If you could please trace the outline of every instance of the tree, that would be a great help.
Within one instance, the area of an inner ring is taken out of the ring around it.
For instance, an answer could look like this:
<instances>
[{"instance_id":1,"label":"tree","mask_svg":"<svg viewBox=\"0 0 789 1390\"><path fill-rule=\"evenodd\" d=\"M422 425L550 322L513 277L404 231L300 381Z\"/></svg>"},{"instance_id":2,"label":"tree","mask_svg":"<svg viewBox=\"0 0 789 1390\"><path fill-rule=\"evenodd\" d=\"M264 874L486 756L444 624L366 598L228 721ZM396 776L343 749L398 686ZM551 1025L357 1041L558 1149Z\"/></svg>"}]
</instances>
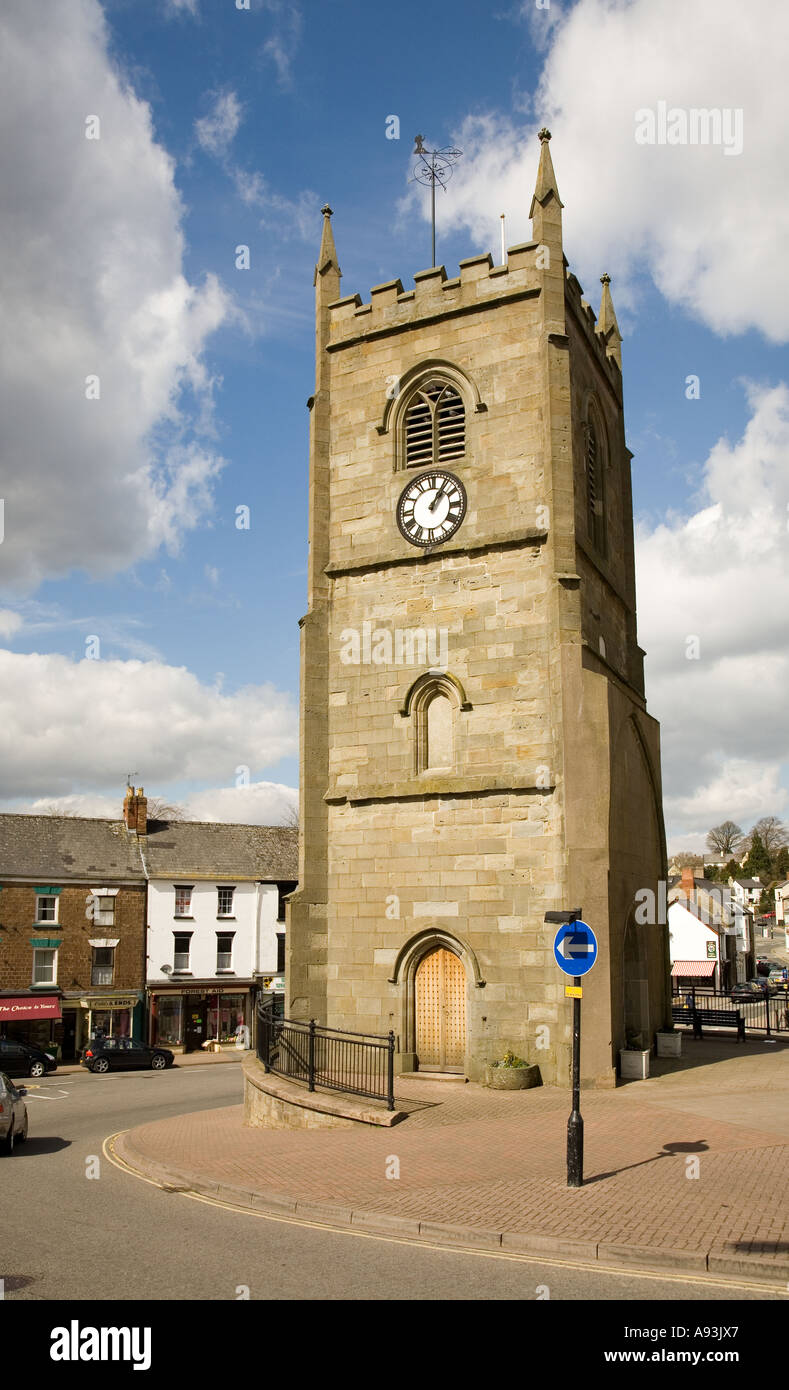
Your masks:
<instances>
[{"instance_id":1,"label":"tree","mask_svg":"<svg viewBox=\"0 0 789 1390\"><path fill-rule=\"evenodd\" d=\"M750 848L742 869L743 876L747 878L759 878L762 883L766 883L772 877L772 866L770 856L766 850L758 830L754 827L750 837L751 841Z\"/></svg>"},{"instance_id":2,"label":"tree","mask_svg":"<svg viewBox=\"0 0 789 1390\"><path fill-rule=\"evenodd\" d=\"M784 881L789 877L789 847L783 846L778 852L774 862L774 867L776 875L779 880Z\"/></svg>"},{"instance_id":3,"label":"tree","mask_svg":"<svg viewBox=\"0 0 789 1390\"><path fill-rule=\"evenodd\" d=\"M728 882L729 878L737 878L740 874L740 865L736 859L731 858L721 871L721 877L723 882Z\"/></svg>"},{"instance_id":4,"label":"tree","mask_svg":"<svg viewBox=\"0 0 789 1390\"><path fill-rule=\"evenodd\" d=\"M726 820L712 828L707 835L707 848L721 857L733 855L742 843L743 835L741 828L731 820Z\"/></svg>"},{"instance_id":5,"label":"tree","mask_svg":"<svg viewBox=\"0 0 789 1390\"><path fill-rule=\"evenodd\" d=\"M703 871L703 861L701 856L697 853L690 851L682 851L675 854L671 857L671 862L681 869L685 867L692 867L702 873Z\"/></svg>"},{"instance_id":6,"label":"tree","mask_svg":"<svg viewBox=\"0 0 789 1390\"><path fill-rule=\"evenodd\" d=\"M188 820L184 807L180 805L166 803L162 798L152 797L147 799L147 821L166 822Z\"/></svg>"},{"instance_id":7,"label":"tree","mask_svg":"<svg viewBox=\"0 0 789 1390\"><path fill-rule=\"evenodd\" d=\"M760 819L753 828L751 835L758 834L767 853L771 859L776 856L779 850L789 844L789 833L785 824L774 816L768 816Z\"/></svg>"}]
</instances>

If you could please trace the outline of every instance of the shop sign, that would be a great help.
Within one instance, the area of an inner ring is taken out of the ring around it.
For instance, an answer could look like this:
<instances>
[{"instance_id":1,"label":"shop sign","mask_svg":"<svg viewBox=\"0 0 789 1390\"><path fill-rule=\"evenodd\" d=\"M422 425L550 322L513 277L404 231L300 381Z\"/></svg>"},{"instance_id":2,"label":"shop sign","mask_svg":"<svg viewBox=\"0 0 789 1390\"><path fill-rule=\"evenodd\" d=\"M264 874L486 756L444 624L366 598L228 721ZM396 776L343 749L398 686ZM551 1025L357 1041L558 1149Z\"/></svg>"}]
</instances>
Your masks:
<instances>
[{"instance_id":1,"label":"shop sign","mask_svg":"<svg viewBox=\"0 0 789 1390\"><path fill-rule=\"evenodd\" d=\"M0 1021L8 1021L46 1019L61 1019L61 1014L60 998L51 996L38 998L21 996L0 998Z\"/></svg>"},{"instance_id":2,"label":"shop sign","mask_svg":"<svg viewBox=\"0 0 789 1390\"><path fill-rule=\"evenodd\" d=\"M133 1009L139 1001L136 997L123 996L113 997L104 996L92 998L82 998L79 1002L81 1008L94 1010L103 1009Z\"/></svg>"}]
</instances>

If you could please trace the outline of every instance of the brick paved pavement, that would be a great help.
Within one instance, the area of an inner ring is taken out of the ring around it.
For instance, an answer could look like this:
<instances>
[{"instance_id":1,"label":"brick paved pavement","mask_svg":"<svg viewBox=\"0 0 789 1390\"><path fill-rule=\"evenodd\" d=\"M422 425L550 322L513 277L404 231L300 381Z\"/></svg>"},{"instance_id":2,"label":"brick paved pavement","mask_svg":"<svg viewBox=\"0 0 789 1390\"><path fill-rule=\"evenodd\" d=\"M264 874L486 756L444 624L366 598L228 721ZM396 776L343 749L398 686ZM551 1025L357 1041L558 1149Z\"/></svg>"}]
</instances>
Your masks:
<instances>
[{"instance_id":1,"label":"brick paved pavement","mask_svg":"<svg viewBox=\"0 0 789 1390\"><path fill-rule=\"evenodd\" d=\"M414 1103L413 1114L394 1129L268 1131L243 1127L240 1105L146 1124L124 1135L117 1151L133 1168L180 1186L224 1189L230 1199L340 1223L386 1227L401 1234L512 1248L544 1236L547 1248L651 1266L664 1265L750 1274L777 1282L789 1280L789 1142L784 1119L789 1089L789 1049L749 1044L737 1055L734 1044L688 1043L684 1064L662 1063L663 1075L610 1092L582 1093L585 1126L585 1186L578 1191L566 1188L565 1155L568 1092L552 1088L510 1093L420 1080L400 1082L397 1095ZM758 1125L704 1114L705 1101L719 1105L721 1086L736 1114L738 1095L763 1098ZM386 1177L393 1157L399 1162L399 1178Z\"/></svg>"}]
</instances>

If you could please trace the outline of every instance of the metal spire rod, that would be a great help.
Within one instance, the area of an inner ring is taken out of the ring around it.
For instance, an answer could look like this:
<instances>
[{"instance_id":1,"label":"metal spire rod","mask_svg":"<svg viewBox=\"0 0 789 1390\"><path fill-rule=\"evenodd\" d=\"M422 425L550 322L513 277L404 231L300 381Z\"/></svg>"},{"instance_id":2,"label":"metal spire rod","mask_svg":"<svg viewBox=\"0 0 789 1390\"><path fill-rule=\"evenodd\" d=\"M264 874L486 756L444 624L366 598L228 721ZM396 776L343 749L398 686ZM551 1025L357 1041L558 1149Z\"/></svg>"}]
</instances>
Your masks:
<instances>
[{"instance_id":1,"label":"metal spire rod","mask_svg":"<svg viewBox=\"0 0 789 1390\"><path fill-rule=\"evenodd\" d=\"M415 148L413 153L421 162L416 165L413 175L414 179L425 185L431 185L431 221L432 235L431 250L432 258L431 265L436 266L436 231L435 190L438 183L446 192L446 185L452 174L454 163L462 156L462 151L451 147L438 150L430 150L424 147L422 134L415 136Z\"/></svg>"}]
</instances>

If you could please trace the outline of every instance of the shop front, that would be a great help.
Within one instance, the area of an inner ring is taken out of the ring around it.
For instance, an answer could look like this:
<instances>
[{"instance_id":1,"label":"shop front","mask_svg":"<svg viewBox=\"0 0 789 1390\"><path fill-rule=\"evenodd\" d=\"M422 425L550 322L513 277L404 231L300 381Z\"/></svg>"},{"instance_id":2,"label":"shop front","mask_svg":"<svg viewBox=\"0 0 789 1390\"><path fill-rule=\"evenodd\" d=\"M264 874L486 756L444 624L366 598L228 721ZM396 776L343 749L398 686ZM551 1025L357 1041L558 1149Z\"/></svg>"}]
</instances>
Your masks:
<instances>
[{"instance_id":1,"label":"shop front","mask_svg":"<svg viewBox=\"0 0 789 1390\"><path fill-rule=\"evenodd\" d=\"M62 1000L63 1020L62 1056L64 1060L73 1060L90 1041L102 1036L117 1036L141 1039L143 1028L143 1003L141 991L107 991L87 994L66 994Z\"/></svg>"},{"instance_id":2,"label":"shop front","mask_svg":"<svg viewBox=\"0 0 789 1390\"><path fill-rule=\"evenodd\" d=\"M150 990L150 1044L168 1047L176 1051L191 1052L217 1041L222 1045L233 1046L239 1036L246 1036L242 1030L249 1028L251 1008L251 985L234 983L232 991L225 989L207 986Z\"/></svg>"},{"instance_id":3,"label":"shop front","mask_svg":"<svg viewBox=\"0 0 789 1390\"><path fill-rule=\"evenodd\" d=\"M0 992L0 1036L9 1041L22 1042L51 1051L58 1056L58 1049L62 1048L63 1030L60 991L47 994L37 990L27 990L14 994Z\"/></svg>"}]
</instances>

